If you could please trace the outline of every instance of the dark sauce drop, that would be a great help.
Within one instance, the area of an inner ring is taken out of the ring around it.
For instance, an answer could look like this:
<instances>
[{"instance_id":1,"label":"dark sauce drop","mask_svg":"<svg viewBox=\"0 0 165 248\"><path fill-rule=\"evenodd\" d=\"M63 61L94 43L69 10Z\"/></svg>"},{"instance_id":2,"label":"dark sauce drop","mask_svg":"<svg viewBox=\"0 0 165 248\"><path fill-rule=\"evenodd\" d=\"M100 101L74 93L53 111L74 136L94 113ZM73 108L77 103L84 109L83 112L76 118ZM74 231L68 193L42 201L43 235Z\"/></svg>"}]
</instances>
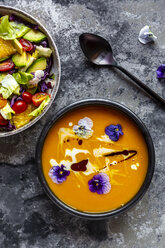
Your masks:
<instances>
[{"instance_id":1,"label":"dark sauce drop","mask_svg":"<svg viewBox=\"0 0 165 248\"><path fill-rule=\"evenodd\" d=\"M86 165L88 164L88 159L84 160L83 160L77 163L75 163L71 165L71 169L74 171L86 171L87 169Z\"/></svg>"},{"instance_id":2,"label":"dark sauce drop","mask_svg":"<svg viewBox=\"0 0 165 248\"><path fill-rule=\"evenodd\" d=\"M78 143L80 145L82 145L83 141L81 140L79 140Z\"/></svg>"},{"instance_id":3,"label":"dark sauce drop","mask_svg":"<svg viewBox=\"0 0 165 248\"><path fill-rule=\"evenodd\" d=\"M67 139L67 143L68 142L71 140Z\"/></svg>"}]
</instances>

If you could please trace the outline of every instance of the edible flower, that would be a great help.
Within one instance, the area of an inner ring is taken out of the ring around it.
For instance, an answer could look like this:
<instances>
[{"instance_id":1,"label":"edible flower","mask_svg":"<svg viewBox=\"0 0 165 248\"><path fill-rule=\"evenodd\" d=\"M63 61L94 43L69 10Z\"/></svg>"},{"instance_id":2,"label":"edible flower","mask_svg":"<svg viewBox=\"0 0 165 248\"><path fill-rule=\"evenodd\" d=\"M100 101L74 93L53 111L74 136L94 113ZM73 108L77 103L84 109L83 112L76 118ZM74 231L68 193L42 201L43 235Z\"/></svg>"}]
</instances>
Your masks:
<instances>
[{"instance_id":1,"label":"edible flower","mask_svg":"<svg viewBox=\"0 0 165 248\"><path fill-rule=\"evenodd\" d=\"M34 87L38 85L38 84L42 79L42 78L45 74L43 70L36 70L34 73L34 77L29 81L29 85L30 87Z\"/></svg>"},{"instance_id":2,"label":"edible flower","mask_svg":"<svg viewBox=\"0 0 165 248\"><path fill-rule=\"evenodd\" d=\"M120 124L116 124L118 125L110 125L105 128L105 132L107 136L108 135L111 140L114 141L118 141L120 135L123 135L122 128Z\"/></svg>"},{"instance_id":3,"label":"edible flower","mask_svg":"<svg viewBox=\"0 0 165 248\"><path fill-rule=\"evenodd\" d=\"M138 39L142 44L147 44L147 43L155 41L157 38L151 31L149 26L145 25L147 26L145 26L141 29L139 34Z\"/></svg>"},{"instance_id":4,"label":"edible flower","mask_svg":"<svg viewBox=\"0 0 165 248\"><path fill-rule=\"evenodd\" d=\"M165 78L165 64L161 64L158 68L156 72L157 72L157 78Z\"/></svg>"},{"instance_id":5,"label":"edible flower","mask_svg":"<svg viewBox=\"0 0 165 248\"><path fill-rule=\"evenodd\" d=\"M110 192L111 188L111 186L108 175L104 173L100 173L96 175L92 178L92 179L88 181L89 190L92 192L97 192L99 194L106 194Z\"/></svg>"},{"instance_id":6,"label":"edible flower","mask_svg":"<svg viewBox=\"0 0 165 248\"><path fill-rule=\"evenodd\" d=\"M73 127L73 131L76 132L74 133L80 137L82 137L86 139L90 138L92 136L93 132L92 127L93 127L93 123L91 119L87 117L84 118L79 120L78 125L74 125Z\"/></svg>"},{"instance_id":7,"label":"edible flower","mask_svg":"<svg viewBox=\"0 0 165 248\"><path fill-rule=\"evenodd\" d=\"M60 166L54 166L50 169L49 174L50 177L54 183L59 184L63 183L65 180L66 182L67 176L69 176L70 172L71 171L65 170L65 166L63 165Z\"/></svg>"}]
</instances>

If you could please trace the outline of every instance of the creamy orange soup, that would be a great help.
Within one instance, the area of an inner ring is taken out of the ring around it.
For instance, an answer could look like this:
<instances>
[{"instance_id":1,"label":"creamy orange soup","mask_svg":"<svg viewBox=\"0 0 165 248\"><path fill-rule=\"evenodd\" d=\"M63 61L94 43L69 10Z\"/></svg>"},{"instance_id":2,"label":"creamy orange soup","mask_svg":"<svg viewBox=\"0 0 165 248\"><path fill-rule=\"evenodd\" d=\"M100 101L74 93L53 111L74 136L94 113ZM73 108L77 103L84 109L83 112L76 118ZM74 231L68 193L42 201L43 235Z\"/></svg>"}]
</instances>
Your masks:
<instances>
[{"instance_id":1,"label":"creamy orange soup","mask_svg":"<svg viewBox=\"0 0 165 248\"><path fill-rule=\"evenodd\" d=\"M134 122L125 115L119 111L113 110L107 107L91 107L82 107L65 115L59 120L55 124L49 132L45 140L42 153L42 165L45 178L52 192L63 202L75 209L87 212L103 212L116 209L127 203L139 190L143 183L146 176L148 165L148 152L146 144L141 132ZM104 131L106 127L110 128L110 134ZM119 139L114 141L114 136ZM117 124L121 125L121 131Z\"/></svg>"}]
</instances>

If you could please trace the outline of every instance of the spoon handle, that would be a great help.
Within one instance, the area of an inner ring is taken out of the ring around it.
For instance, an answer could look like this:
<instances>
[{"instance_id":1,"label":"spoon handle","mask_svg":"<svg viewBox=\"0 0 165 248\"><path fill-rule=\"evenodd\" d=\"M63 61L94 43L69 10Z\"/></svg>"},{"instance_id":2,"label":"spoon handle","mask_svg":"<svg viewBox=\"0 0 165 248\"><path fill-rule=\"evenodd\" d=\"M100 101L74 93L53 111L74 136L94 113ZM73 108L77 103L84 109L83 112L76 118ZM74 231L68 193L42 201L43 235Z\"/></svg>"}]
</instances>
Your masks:
<instances>
[{"instance_id":1,"label":"spoon handle","mask_svg":"<svg viewBox=\"0 0 165 248\"><path fill-rule=\"evenodd\" d=\"M152 97L162 104L165 105L165 99L164 99L161 97L155 92L141 81L129 72L124 68L120 66L117 65L113 66L117 68L125 74L130 78L139 86L145 91Z\"/></svg>"}]
</instances>

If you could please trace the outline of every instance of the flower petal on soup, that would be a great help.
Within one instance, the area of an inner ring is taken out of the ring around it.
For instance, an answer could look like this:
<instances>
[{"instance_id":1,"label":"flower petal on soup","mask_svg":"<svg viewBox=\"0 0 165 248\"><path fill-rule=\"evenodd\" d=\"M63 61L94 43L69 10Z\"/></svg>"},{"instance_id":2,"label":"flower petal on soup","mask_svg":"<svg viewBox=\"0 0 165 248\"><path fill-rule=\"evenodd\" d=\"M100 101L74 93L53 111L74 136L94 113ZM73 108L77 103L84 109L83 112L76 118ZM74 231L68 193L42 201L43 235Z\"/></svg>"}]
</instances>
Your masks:
<instances>
[{"instance_id":1,"label":"flower petal on soup","mask_svg":"<svg viewBox=\"0 0 165 248\"><path fill-rule=\"evenodd\" d=\"M106 194L110 192L111 188L111 186L108 175L105 173L100 173L96 175L95 175L92 179L88 181L89 190L94 193L95 192L97 192L99 194Z\"/></svg>"}]
</instances>

